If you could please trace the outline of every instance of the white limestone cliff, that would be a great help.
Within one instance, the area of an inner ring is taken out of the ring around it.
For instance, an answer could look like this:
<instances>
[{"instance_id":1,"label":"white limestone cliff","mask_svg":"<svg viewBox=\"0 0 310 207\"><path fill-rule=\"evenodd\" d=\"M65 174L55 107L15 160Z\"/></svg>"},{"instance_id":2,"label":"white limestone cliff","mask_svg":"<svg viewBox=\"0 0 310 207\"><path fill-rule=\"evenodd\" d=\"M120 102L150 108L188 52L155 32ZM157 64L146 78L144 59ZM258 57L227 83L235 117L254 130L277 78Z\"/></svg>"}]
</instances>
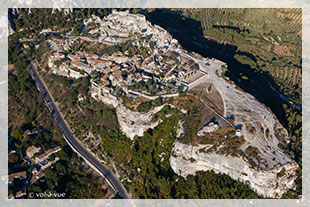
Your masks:
<instances>
[{"instance_id":1,"label":"white limestone cliff","mask_svg":"<svg viewBox=\"0 0 310 207\"><path fill-rule=\"evenodd\" d=\"M154 114L155 114L161 110L165 105L160 106L156 107L148 112L144 113L143 113L132 111L121 105L117 107L117 116L120 126L121 130L131 139L133 139L136 135L139 136L143 136L144 132L151 128L151 129L155 127L159 124L160 120L153 122L152 121Z\"/></svg>"},{"instance_id":2,"label":"white limestone cliff","mask_svg":"<svg viewBox=\"0 0 310 207\"><path fill-rule=\"evenodd\" d=\"M298 167L297 163L293 161L281 164L280 164L273 169L267 170L257 170L250 167L248 162L242 158L238 157L234 157L212 153L205 153L205 151L213 145L201 145L195 146L179 143L181 142L175 142L170 159L171 168L179 175L185 177L189 175L195 175L199 171L208 171L212 170L216 173L227 174L234 180L238 180L246 184L258 194L265 197L280 198L287 190L295 188L296 170ZM281 178L277 175L283 168L285 168L285 173Z\"/></svg>"}]
</instances>

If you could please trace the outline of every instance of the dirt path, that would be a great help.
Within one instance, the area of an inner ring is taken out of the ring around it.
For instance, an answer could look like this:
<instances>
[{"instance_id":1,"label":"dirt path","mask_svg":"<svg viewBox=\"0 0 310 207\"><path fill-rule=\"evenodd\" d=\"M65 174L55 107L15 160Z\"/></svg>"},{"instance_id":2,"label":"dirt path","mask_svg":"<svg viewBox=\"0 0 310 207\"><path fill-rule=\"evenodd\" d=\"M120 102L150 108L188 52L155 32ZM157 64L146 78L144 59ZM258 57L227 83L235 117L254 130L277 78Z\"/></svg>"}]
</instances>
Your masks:
<instances>
[{"instance_id":1,"label":"dirt path","mask_svg":"<svg viewBox=\"0 0 310 207\"><path fill-rule=\"evenodd\" d=\"M221 95L225 111L225 117L217 112L202 99L199 100L206 105L211 110L227 121L226 116L233 116L235 126L241 128L241 132L247 142L251 145L257 147L263 160L267 163L268 169L275 167L278 163L284 164L292 159L281 151L278 147L279 140L276 135L275 128L282 129L285 134L281 136L288 138L287 132L281 125L274 115L262 104L251 95L235 88L235 85L226 81L215 73L216 70L221 70L222 62L217 60L209 61L205 59L199 60L192 57L195 62L199 64L201 70L203 70L208 73L201 84L212 82L213 86ZM255 133L250 133L246 128L246 123L251 123L255 129ZM206 65L206 61L210 63L210 66ZM268 129L268 137L265 135ZM266 165L261 164L261 168ZM276 156L276 160L272 159ZM230 123L231 126L234 126Z\"/></svg>"}]
</instances>

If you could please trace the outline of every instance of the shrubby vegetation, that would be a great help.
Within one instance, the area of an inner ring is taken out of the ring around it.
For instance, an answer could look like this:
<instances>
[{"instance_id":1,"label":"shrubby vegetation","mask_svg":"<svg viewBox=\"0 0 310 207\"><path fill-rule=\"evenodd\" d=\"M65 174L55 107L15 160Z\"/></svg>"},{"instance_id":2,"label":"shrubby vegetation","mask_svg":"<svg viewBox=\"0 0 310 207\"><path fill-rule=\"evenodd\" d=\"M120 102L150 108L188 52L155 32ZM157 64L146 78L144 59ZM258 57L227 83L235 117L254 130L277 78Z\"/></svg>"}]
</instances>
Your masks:
<instances>
[{"instance_id":1,"label":"shrubby vegetation","mask_svg":"<svg viewBox=\"0 0 310 207\"><path fill-rule=\"evenodd\" d=\"M81 199L86 198L100 198L104 197L107 191L102 188L104 183L102 178L94 176L88 169L89 168L84 168L83 160L74 153L68 145L62 146L62 150L57 153L56 156L62 158L58 162L51 167L45 170L45 176L42 182L37 182L33 185L28 188L28 192L32 192L37 193L48 191L52 192L65 193L65 198L77 198Z\"/></svg>"},{"instance_id":2,"label":"shrubby vegetation","mask_svg":"<svg viewBox=\"0 0 310 207\"><path fill-rule=\"evenodd\" d=\"M295 11L284 11L281 9L274 10L270 9L203 9L196 10L190 9L186 9L182 11L183 16L199 21L203 35L217 42L236 46L236 54L234 58L241 63L249 66L253 69L264 72L264 76L275 81L275 84L280 91L291 98L296 104L301 104L301 91L294 91L298 88L301 88L301 78L289 74L290 71L297 72L301 70L301 36L296 33L301 32L301 23L290 19L278 16L278 13L286 13L284 16L291 14L297 19L301 14L301 10L291 9ZM267 18L271 18L277 23L271 24L265 23ZM288 70L286 78L284 70ZM279 69L279 73L275 72ZM290 51L286 53L283 51Z\"/></svg>"},{"instance_id":3,"label":"shrubby vegetation","mask_svg":"<svg viewBox=\"0 0 310 207\"><path fill-rule=\"evenodd\" d=\"M143 137L135 137L133 142L124 135L120 130L117 122L116 111L111 109L103 104L95 101L90 98L90 103L81 105L85 115L81 116L81 113L77 111L70 113L69 121L77 131L81 131L79 138L90 128L96 137L97 134L101 139L104 152L108 158L107 164L110 164L109 160L113 160L117 166L120 174L128 176L131 182L123 182L126 188L131 190L135 198L238 198L257 198L256 194L246 186L238 182L233 180L226 175L218 175L212 172L199 172L197 176L190 176L185 179L175 174L172 169L169 162L170 154L176 137L177 121L185 115L177 111L177 109L166 106L154 116L163 120L158 126L145 132ZM65 92L61 95L57 90L61 91L63 87L58 87L54 93L61 101L62 110L66 113L67 108L66 103ZM156 99L149 103L153 107L161 105L164 102L160 99ZM111 125L112 120L116 120L115 124ZM171 116L165 116L171 113Z\"/></svg>"},{"instance_id":4,"label":"shrubby vegetation","mask_svg":"<svg viewBox=\"0 0 310 207\"><path fill-rule=\"evenodd\" d=\"M137 108L139 112L144 112L149 111L152 107L152 106L151 102L147 102L139 104Z\"/></svg>"},{"instance_id":5,"label":"shrubby vegetation","mask_svg":"<svg viewBox=\"0 0 310 207\"><path fill-rule=\"evenodd\" d=\"M81 25L80 22L83 19L90 18L92 14L98 16L102 18L107 15L111 13L111 9L103 8L92 9L88 8L78 9L73 9L73 12L66 15L62 11L54 10L53 16L52 14L51 16L52 8L31 8L31 12L26 8L18 8L18 15L14 16L12 13L12 9L10 7L9 12L10 19L11 17L13 21L13 27L17 31L24 30L18 33L14 33L12 37L27 37L27 36L31 37L35 32L39 32L44 29L50 29L52 24L55 27L54 30L65 31L73 27L76 29L72 32L78 33Z\"/></svg>"},{"instance_id":6,"label":"shrubby vegetation","mask_svg":"<svg viewBox=\"0 0 310 207\"><path fill-rule=\"evenodd\" d=\"M174 109L167 106L164 112L157 115L164 121L155 128L146 132L143 137L136 137L134 145L127 153L127 158L124 154L120 161L128 171L133 173L129 175L132 182L130 186L135 196L139 198L257 198L257 195L246 186L239 182L232 180L228 175L218 175L213 172L200 172L195 176L189 176L185 179L175 174L170 165L169 159L172 147L176 137L176 124L182 115ZM114 151L122 146L123 143L117 144L114 140L114 149L110 149L113 157L120 157L116 154L124 153L124 149L118 153ZM107 144L113 140L105 137L102 140ZM164 117L168 114L172 114L172 117Z\"/></svg>"},{"instance_id":7,"label":"shrubby vegetation","mask_svg":"<svg viewBox=\"0 0 310 207\"><path fill-rule=\"evenodd\" d=\"M20 56L15 56L10 58L14 64L14 71L9 74L8 89L9 87L9 120L8 124L9 128L9 134L11 141L9 145L9 149L13 149L17 152L9 155L8 165L9 167L9 173L22 171L25 170L31 173L31 169L23 159L26 154L26 150L29 146L36 145L41 146L40 154L47 150L56 146L61 146L62 150L56 153L60 160L54 164L49 168L45 170L45 176L27 189L30 192L38 193L46 191L65 193L65 198L103 198L108 191L102 189L104 182L102 181L98 182L98 178L86 168L83 167L84 163L82 159L77 156L65 142L43 100L26 68L26 61ZM31 130L38 126L44 127L41 132L24 137L23 132L28 129ZM85 88L83 84L88 84L81 81L80 91L83 92ZM10 187L9 192L13 192ZM12 51L11 55L15 54Z\"/></svg>"},{"instance_id":8,"label":"shrubby vegetation","mask_svg":"<svg viewBox=\"0 0 310 207\"><path fill-rule=\"evenodd\" d=\"M293 106L289 106L285 104L284 103L283 107L285 111L288 122L288 128L290 140L290 143L285 150L286 150L286 152L290 154L295 161L299 164L299 168L297 170L297 174L296 185L297 183L296 191L291 190L282 197L285 198L296 198L297 196L302 194L302 119L301 110L297 109Z\"/></svg>"},{"instance_id":9,"label":"shrubby vegetation","mask_svg":"<svg viewBox=\"0 0 310 207\"><path fill-rule=\"evenodd\" d=\"M187 50L197 52L206 57L214 57L228 63L228 71L224 74L235 82L239 87L255 96L261 102L271 109L280 121L283 126L288 129L290 136L291 142L286 150L298 163L301 166L302 141L301 132L301 110L294 106L286 103L284 108L280 107L284 102L277 93L271 90L268 81L278 90L289 98L293 102L301 106L302 98L301 77L297 77L294 83L294 75L289 76L290 73L294 74L301 70L301 37L297 34L301 29L301 24L293 21L288 22L282 18L277 17L277 12L281 10L237 9L173 9L173 11L164 9L151 10L148 14L153 22L167 29ZM283 197L288 198L296 197L301 194L301 168L298 170L297 191L291 191ZM276 54L274 41L288 48L292 55ZM276 24L267 24L264 18L271 17L279 23ZM300 16L302 10L293 9L295 15ZM266 14L263 19L260 14ZM287 70L286 78L284 78L286 68ZM260 20L263 24L259 24ZM295 32L288 32L290 30Z\"/></svg>"},{"instance_id":10,"label":"shrubby vegetation","mask_svg":"<svg viewBox=\"0 0 310 207\"><path fill-rule=\"evenodd\" d=\"M155 99L156 100L141 103L138 105L137 110L140 112L146 112L155 107L162 105L162 99L160 98L159 98Z\"/></svg>"},{"instance_id":11,"label":"shrubby vegetation","mask_svg":"<svg viewBox=\"0 0 310 207\"><path fill-rule=\"evenodd\" d=\"M59 103L76 135L81 135L90 130L100 137L105 151L109 158L114 160L123 173L128 175L132 182L128 182L125 186L130 188L134 196L138 198L257 198L256 194L245 185L233 180L226 175L219 175L212 172L200 172L195 176L189 176L185 179L175 174L170 166L169 159L172 147L176 137L176 125L182 114L167 106L155 116L164 120L156 128L147 131L143 137L136 137L133 143L120 132L115 110L91 99L88 92L89 82L89 77L75 80L53 75L46 77L55 98ZM47 170L45 182L34 184L30 189L35 192L39 192L49 189L62 192L67 191L67 198L94 198L102 196L99 183L86 170L81 168L82 162L63 140L54 123L25 68L26 64L16 53L21 44L10 42L9 47L9 63L15 63L16 74L9 74L9 96L10 100L9 127L10 134L14 139L13 144L20 156L16 155L9 156L9 164L20 162L26 146L30 144L30 138L37 144L47 148L57 145L62 145L62 150L57 155L61 160L55 165L53 170ZM251 91L250 84L257 86L261 82L252 76L253 71L259 72L270 71L273 65L285 66L289 63L286 58L280 59L270 52L249 52L248 44L252 41L244 38L253 37L253 31L231 27L215 27L208 25L206 21L201 21L202 34L197 33L193 35L203 35L218 36L225 44L241 43L243 53L235 50L231 53L234 60L255 70L244 73L237 70L230 75L236 80L240 75L244 87ZM14 41L18 38L29 37L43 29L49 28L51 24L56 26L55 30L66 32L74 27L73 34L78 34L81 25L78 23L84 18L88 18L93 14L103 17L112 11L108 9L78 9L66 16L57 10L54 15L49 15L52 9L31 9L31 15L28 14L28 9L19 9L19 17L13 17L14 26L17 31L25 29L12 35L8 38ZM288 153L301 165L301 116L299 111L290 106L284 106L285 113L291 139L291 143L287 149ZM127 42L117 46L113 46L103 49L106 54L112 54L119 50L126 52L131 56L138 54L147 54L147 47L139 51ZM22 130L42 124L46 131L33 137L23 138ZM295 102L301 101L301 90L298 84L294 86L294 93L282 85L281 91L290 96ZM173 24L195 32L196 22L183 16L180 20L183 24ZM137 110L146 111L155 106L161 105L160 99L139 105ZM299 176L297 183L297 190L288 192L284 197L294 197L301 193L301 177ZM47 50L47 46L44 42L35 53L35 57L40 58ZM195 124L199 116L194 111L198 108L193 107L189 113L194 115L187 124ZM259 92L264 98L271 97L267 87L262 86ZM187 14L187 15L200 20L207 12ZM142 90L149 90L147 83L134 86ZM218 14L210 16L215 22L222 19ZM187 31L179 34L185 37L188 33L192 41L193 33ZM19 103L23 103L19 113L13 109L18 107ZM222 46L220 50L211 45L212 51L224 51ZM78 101L78 95L85 96L85 101ZM269 36L277 38L275 33L270 30ZM297 58L292 60L295 65L300 66ZM165 18L164 24L168 23L173 18ZM21 165L19 169L27 169L26 165ZM288 41L293 36L289 36L282 41ZM42 35L39 40L44 41L46 37ZM195 131L187 131L189 135L195 133ZM150 42L150 48L154 47L154 43ZM165 117L168 113L173 116ZM183 22L188 23L185 28ZM14 123L17 119L21 123ZM189 40L188 44L194 45ZM277 101L274 107L278 107ZM301 169L297 172L301 175ZM277 80L278 84L283 82ZM90 45L83 45L85 48ZM44 111L40 113L43 107Z\"/></svg>"},{"instance_id":12,"label":"shrubby vegetation","mask_svg":"<svg viewBox=\"0 0 310 207\"><path fill-rule=\"evenodd\" d=\"M245 65L248 65L252 68L256 68L256 64L255 60L254 60L247 56L243 55L236 54L234 57L236 59L241 63Z\"/></svg>"}]
</instances>

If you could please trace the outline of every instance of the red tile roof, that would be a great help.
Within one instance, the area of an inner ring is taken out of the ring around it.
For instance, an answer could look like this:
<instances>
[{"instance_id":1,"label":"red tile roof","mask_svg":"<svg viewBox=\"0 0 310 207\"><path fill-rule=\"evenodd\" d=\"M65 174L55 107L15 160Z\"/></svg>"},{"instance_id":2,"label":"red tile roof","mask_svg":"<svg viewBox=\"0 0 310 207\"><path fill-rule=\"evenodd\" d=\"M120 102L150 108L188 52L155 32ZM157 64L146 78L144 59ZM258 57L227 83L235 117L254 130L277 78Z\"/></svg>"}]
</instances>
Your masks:
<instances>
[{"instance_id":1,"label":"red tile roof","mask_svg":"<svg viewBox=\"0 0 310 207\"><path fill-rule=\"evenodd\" d=\"M79 51L77 54L80 56L85 55L85 52Z\"/></svg>"},{"instance_id":2,"label":"red tile roof","mask_svg":"<svg viewBox=\"0 0 310 207\"><path fill-rule=\"evenodd\" d=\"M120 77L122 72L120 71L122 70L117 70L113 72L112 75L112 76L116 78Z\"/></svg>"},{"instance_id":3,"label":"red tile roof","mask_svg":"<svg viewBox=\"0 0 310 207\"><path fill-rule=\"evenodd\" d=\"M106 63L104 64L110 63L110 61L104 60L95 60L94 66L95 66L100 63Z\"/></svg>"},{"instance_id":4,"label":"red tile roof","mask_svg":"<svg viewBox=\"0 0 310 207\"><path fill-rule=\"evenodd\" d=\"M107 80L110 75L111 74L105 74L102 78L103 80Z\"/></svg>"},{"instance_id":5,"label":"red tile roof","mask_svg":"<svg viewBox=\"0 0 310 207\"><path fill-rule=\"evenodd\" d=\"M79 61L72 61L71 64L79 67L83 64Z\"/></svg>"},{"instance_id":6,"label":"red tile roof","mask_svg":"<svg viewBox=\"0 0 310 207\"><path fill-rule=\"evenodd\" d=\"M135 64L136 67L140 67L141 65L140 61L136 61Z\"/></svg>"},{"instance_id":7,"label":"red tile roof","mask_svg":"<svg viewBox=\"0 0 310 207\"><path fill-rule=\"evenodd\" d=\"M60 57L61 56L60 53L56 52L54 54L55 57Z\"/></svg>"},{"instance_id":8,"label":"red tile roof","mask_svg":"<svg viewBox=\"0 0 310 207\"><path fill-rule=\"evenodd\" d=\"M79 57L75 55L70 54L67 56L71 59L79 59Z\"/></svg>"},{"instance_id":9,"label":"red tile roof","mask_svg":"<svg viewBox=\"0 0 310 207\"><path fill-rule=\"evenodd\" d=\"M118 51L112 54L114 56L123 56L124 54L120 51Z\"/></svg>"},{"instance_id":10,"label":"red tile roof","mask_svg":"<svg viewBox=\"0 0 310 207\"><path fill-rule=\"evenodd\" d=\"M110 72L112 70L108 67L105 67L103 70L106 72Z\"/></svg>"},{"instance_id":11,"label":"red tile roof","mask_svg":"<svg viewBox=\"0 0 310 207\"><path fill-rule=\"evenodd\" d=\"M14 181L14 178L24 178L24 180L27 176L26 175L26 171L21 171L23 172L18 172L9 174L8 178L8 182L10 183Z\"/></svg>"},{"instance_id":12,"label":"red tile roof","mask_svg":"<svg viewBox=\"0 0 310 207\"><path fill-rule=\"evenodd\" d=\"M103 55L102 54L101 59L110 59L110 57L108 56Z\"/></svg>"},{"instance_id":13,"label":"red tile roof","mask_svg":"<svg viewBox=\"0 0 310 207\"><path fill-rule=\"evenodd\" d=\"M118 65L114 65L114 67L113 65L111 69L113 70L120 69L120 66Z\"/></svg>"}]
</instances>

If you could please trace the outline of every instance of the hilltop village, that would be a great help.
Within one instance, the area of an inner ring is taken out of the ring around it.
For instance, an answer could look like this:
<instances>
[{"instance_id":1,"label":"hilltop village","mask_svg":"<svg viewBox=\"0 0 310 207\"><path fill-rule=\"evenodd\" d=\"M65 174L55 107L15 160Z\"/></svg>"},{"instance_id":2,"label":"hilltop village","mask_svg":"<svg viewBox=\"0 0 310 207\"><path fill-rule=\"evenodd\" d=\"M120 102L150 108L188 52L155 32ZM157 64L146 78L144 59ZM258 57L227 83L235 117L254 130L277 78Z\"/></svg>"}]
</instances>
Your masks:
<instances>
[{"instance_id":1,"label":"hilltop village","mask_svg":"<svg viewBox=\"0 0 310 207\"><path fill-rule=\"evenodd\" d=\"M48 60L48 65L54 74L75 78L79 78L85 76L91 76L91 87L92 97L116 106L118 102L117 92L121 92L134 96L156 97L177 94L181 92L187 91L191 84L201 79L208 74L205 70L200 70L199 65L183 50L181 50L177 40L172 38L166 31L159 27L150 24L143 15L133 15L126 12L115 12L106 19L101 20L98 18L94 17L85 22L89 31L87 35L79 38L68 36L65 38L56 38L48 40L48 44L52 47L54 51L50 56ZM92 44L105 44L120 45L120 51L116 46L114 51L108 51L104 54L100 53L92 53L86 50L74 50L73 48L77 43L82 44L86 42Z\"/></svg>"},{"instance_id":2,"label":"hilltop village","mask_svg":"<svg viewBox=\"0 0 310 207\"><path fill-rule=\"evenodd\" d=\"M197 172L212 170L216 173L229 175L233 179L245 183L260 196L273 198L280 197L290 189L296 188L295 184L297 164L292 158L284 153L283 146L289 143L287 131L271 111L251 95L243 91L225 75L227 64L219 60L207 58L195 53L184 50L178 42L166 30L156 25L152 25L143 14L133 14L126 11L114 11L102 19L94 15L83 22L84 26L61 35L51 30L42 31L41 35L52 36L45 41L52 50L46 54L48 70L44 72L75 79L86 77L90 78L89 93L92 98L113 108L121 133L132 142L131 148L146 132L150 133L166 119L174 115L167 113L162 116L158 115L168 108L180 112L179 120L173 120L177 123L168 137L177 131L177 135L171 143L171 154L164 151L157 153L161 163L168 162L174 173L185 178L191 175L195 176ZM133 163L128 170L140 172L145 166L136 167ZM96 146L104 151L106 146L100 147L100 138L96 137ZM122 180L132 182L126 170ZM78 99L81 104L87 97L79 94ZM139 110L140 105L149 106ZM104 132L113 130L102 128ZM78 106L79 110L83 113L82 107ZM104 112L99 112L97 116L101 116ZM164 142L162 137L159 146Z\"/></svg>"}]
</instances>

